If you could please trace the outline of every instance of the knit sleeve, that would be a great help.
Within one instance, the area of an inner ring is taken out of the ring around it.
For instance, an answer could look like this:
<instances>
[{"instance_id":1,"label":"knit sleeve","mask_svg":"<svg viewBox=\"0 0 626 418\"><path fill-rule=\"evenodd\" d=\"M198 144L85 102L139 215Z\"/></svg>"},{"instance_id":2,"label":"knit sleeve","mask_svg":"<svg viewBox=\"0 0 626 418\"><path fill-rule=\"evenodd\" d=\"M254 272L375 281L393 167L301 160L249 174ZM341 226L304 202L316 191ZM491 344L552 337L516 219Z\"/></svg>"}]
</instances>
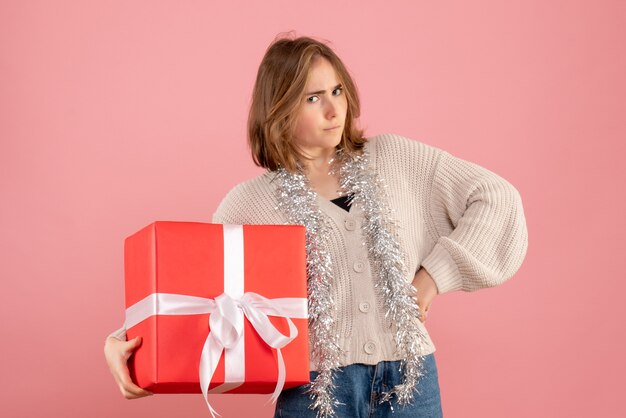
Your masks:
<instances>
[{"instance_id":1,"label":"knit sleeve","mask_svg":"<svg viewBox=\"0 0 626 418\"><path fill-rule=\"evenodd\" d=\"M221 201L212 217L212 223L225 224L243 224L245 223L241 216L237 216L242 214L240 199L242 185L240 184L230 190Z\"/></svg>"},{"instance_id":2,"label":"knit sleeve","mask_svg":"<svg viewBox=\"0 0 626 418\"><path fill-rule=\"evenodd\" d=\"M526 222L521 197L517 189L502 177L474 163L463 160L443 150L439 154L432 179L430 190L430 199L427 205L429 212L429 222L433 225L438 237L432 252L423 260L422 265L435 281L440 294L460 290L469 292L499 285L513 276L520 267L526 255L528 243Z\"/></svg>"},{"instance_id":3,"label":"knit sleeve","mask_svg":"<svg viewBox=\"0 0 626 418\"><path fill-rule=\"evenodd\" d=\"M126 341L127 340L125 324L121 328L115 331L108 335L108 337L113 337L117 339L122 341Z\"/></svg>"},{"instance_id":4,"label":"knit sleeve","mask_svg":"<svg viewBox=\"0 0 626 418\"><path fill-rule=\"evenodd\" d=\"M243 225L250 224L283 224L284 221L276 207L277 204L275 200L273 187L271 186L272 176L268 171L260 175L242 182L232 188L221 201L212 217L212 223Z\"/></svg>"},{"instance_id":5,"label":"knit sleeve","mask_svg":"<svg viewBox=\"0 0 626 418\"><path fill-rule=\"evenodd\" d=\"M226 211L221 207L223 203L218 206L218 208L215 213L213 213L212 219L212 223L221 224L236 224L236 222L233 222Z\"/></svg>"}]
</instances>

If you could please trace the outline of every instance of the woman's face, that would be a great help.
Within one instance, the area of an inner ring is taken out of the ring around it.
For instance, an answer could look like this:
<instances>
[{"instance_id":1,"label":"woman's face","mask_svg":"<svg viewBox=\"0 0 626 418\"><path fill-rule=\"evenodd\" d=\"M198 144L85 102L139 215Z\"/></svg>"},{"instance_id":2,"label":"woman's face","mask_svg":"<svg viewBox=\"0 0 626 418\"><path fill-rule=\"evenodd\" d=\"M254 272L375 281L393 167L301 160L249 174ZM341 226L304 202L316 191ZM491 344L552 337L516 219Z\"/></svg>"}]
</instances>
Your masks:
<instances>
[{"instance_id":1,"label":"woman's face","mask_svg":"<svg viewBox=\"0 0 626 418\"><path fill-rule=\"evenodd\" d=\"M339 82L332 64L325 58L319 57L312 62L300 109L297 114L294 141L307 155L312 157L327 156L340 142L345 124L347 109L347 99Z\"/></svg>"}]
</instances>

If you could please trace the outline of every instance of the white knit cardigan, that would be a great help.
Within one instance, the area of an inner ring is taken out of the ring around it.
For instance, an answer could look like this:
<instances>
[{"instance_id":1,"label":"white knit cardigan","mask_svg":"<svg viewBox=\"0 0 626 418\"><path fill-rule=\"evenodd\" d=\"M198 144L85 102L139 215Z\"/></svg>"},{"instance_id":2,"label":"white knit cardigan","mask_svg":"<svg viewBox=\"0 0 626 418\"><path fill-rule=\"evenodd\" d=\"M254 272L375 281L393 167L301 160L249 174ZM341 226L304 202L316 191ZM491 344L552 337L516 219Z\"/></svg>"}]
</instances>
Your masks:
<instances>
[{"instance_id":1,"label":"white knit cardigan","mask_svg":"<svg viewBox=\"0 0 626 418\"><path fill-rule=\"evenodd\" d=\"M470 292L502 284L518 271L526 255L528 242L526 222L520 195L516 188L500 176L476 164L459 158L439 148L396 134L389 133L371 137L365 145L370 153L370 165L384 180L401 247L405 252L408 271L407 281L412 281L415 273L422 266L431 275L437 286L439 294L455 291ZM363 212L356 204L348 212L318 194L318 206L328 216L331 236L329 242L334 269L333 297L336 303L335 326L344 355L340 360L342 365L357 363L375 364L380 361L401 359L393 340L393 324L384 316L383 301L376 297L372 274L361 228ZM225 196L213 216L213 223L240 224L282 224L288 221L278 210L273 179L275 173L269 171L236 186ZM435 352L435 347L424 325L418 321L428 340L423 355ZM125 331L123 327L110 335L125 340ZM316 371L316 365L311 362L311 369Z\"/></svg>"}]
</instances>

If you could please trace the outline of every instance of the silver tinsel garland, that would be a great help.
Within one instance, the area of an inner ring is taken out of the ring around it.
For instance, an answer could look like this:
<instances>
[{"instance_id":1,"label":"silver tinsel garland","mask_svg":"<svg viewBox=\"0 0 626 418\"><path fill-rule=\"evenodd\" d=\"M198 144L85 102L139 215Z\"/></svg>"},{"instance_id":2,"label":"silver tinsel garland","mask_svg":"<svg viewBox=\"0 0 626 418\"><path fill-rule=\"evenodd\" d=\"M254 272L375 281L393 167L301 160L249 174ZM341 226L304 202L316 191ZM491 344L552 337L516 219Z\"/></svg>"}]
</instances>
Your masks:
<instances>
[{"instance_id":1,"label":"silver tinsel garland","mask_svg":"<svg viewBox=\"0 0 626 418\"><path fill-rule=\"evenodd\" d=\"M360 206L364 213L363 230L374 275L377 279L375 286L378 296L383 299L387 317L391 319L394 329L394 337L398 350L402 353L401 370L404 376L402 383L381 395L381 402L390 401L395 393L401 406L410 403L419 378L424 373L420 354L426 342L426 337L418 325L420 311L415 301L416 289L406 280L407 270L403 253L395 233L396 226L392 219L384 183L369 166L367 151L351 156L338 149L331 163L331 174L335 173L338 166L342 194L351 194L351 204ZM329 235L326 217L317 205L317 194L311 188L302 166L298 165L297 173L290 173L282 168L277 170L275 180L277 184L278 209L283 211L291 224L305 225L307 259L309 328L312 359L318 367L319 376L311 382L308 390L313 401L311 408L317 410L318 418L335 416L334 407L338 404L334 396L333 372L340 364L341 349L338 343L338 335L333 334L335 307L331 294L333 277L332 262L326 243Z\"/></svg>"}]
</instances>

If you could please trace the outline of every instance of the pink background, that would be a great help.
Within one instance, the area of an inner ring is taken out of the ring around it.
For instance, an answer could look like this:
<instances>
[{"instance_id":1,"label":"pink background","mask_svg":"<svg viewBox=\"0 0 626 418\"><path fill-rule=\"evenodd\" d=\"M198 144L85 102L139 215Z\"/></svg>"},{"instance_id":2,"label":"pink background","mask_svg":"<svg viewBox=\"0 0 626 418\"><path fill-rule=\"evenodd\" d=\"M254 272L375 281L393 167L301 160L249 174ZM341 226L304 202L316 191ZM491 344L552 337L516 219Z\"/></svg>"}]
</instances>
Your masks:
<instances>
[{"instance_id":1,"label":"pink background","mask_svg":"<svg viewBox=\"0 0 626 418\"><path fill-rule=\"evenodd\" d=\"M392 131L428 143L497 172L515 185L522 194L530 237L527 259L517 275L503 286L472 293L450 293L436 299L427 324L435 343L445 417L617 417L626 414L623 402L626 345L624 336L625 204L626 3L619 1L482 1L318 2L272 1L256 2L236 1L1 1L0 6L0 310L1 354L0 415L7 417L210 416L200 395L165 395L131 401L122 398L105 364L102 349L105 336L123 323L123 238L154 220L208 221L220 200L233 185L262 172L252 164L245 142L245 124L255 73L266 47L278 33L286 31L328 39L354 75L363 101L361 123L369 136ZM271 417L274 406L263 406L267 396L212 396L212 402L224 416Z\"/></svg>"}]
</instances>

